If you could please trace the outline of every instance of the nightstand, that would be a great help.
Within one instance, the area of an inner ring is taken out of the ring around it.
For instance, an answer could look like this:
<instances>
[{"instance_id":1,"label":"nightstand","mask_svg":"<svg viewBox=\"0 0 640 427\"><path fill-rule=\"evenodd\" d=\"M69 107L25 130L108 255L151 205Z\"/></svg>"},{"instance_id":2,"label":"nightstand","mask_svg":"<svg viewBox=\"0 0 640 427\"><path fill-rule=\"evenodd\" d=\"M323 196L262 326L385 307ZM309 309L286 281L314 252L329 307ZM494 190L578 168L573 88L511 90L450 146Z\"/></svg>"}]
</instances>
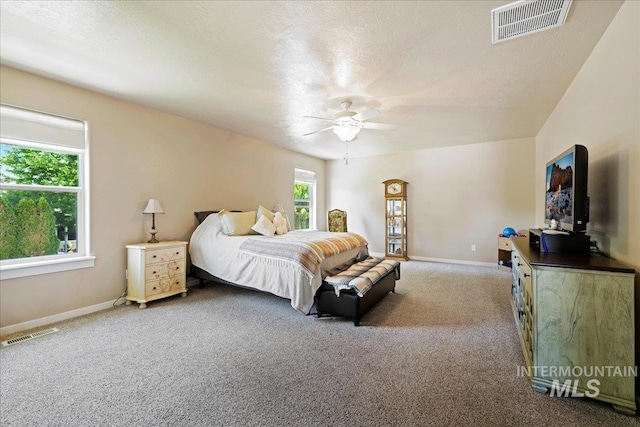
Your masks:
<instances>
[{"instance_id":1,"label":"nightstand","mask_svg":"<svg viewBox=\"0 0 640 427\"><path fill-rule=\"evenodd\" d=\"M147 302L163 298L181 293L184 298L187 294L186 283L186 253L187 241L167 241L156 243L144 243L127 245L127 289L126 304L130 305L133 301L140 303L139 308L144 310Z\"/></svg>"},{"instance_id":2,"label":"nightstand","mask_svg":"<svg viewBox=\"0 0 640 427\"><path fill-rule=\"evenodd\" d=\"M509 271L511 271L511 258L512 244L510 238L506 237L498 237L498 260L499 268Z\"/></svg>"}]
</instances>

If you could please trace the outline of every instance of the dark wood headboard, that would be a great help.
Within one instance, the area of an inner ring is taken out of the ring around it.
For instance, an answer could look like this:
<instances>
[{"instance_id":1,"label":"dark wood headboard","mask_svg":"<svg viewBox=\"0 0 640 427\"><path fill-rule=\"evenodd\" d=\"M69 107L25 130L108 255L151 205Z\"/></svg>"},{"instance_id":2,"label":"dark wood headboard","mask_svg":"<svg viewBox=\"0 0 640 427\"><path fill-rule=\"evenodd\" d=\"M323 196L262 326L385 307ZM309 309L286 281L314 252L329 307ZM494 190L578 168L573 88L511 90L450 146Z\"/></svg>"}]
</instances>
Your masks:
<instances>
[{"instance_id":1,"label":"dark wood headboard","mask_svg":"<svg viewBox=\"0 0 640 427\"><path fill-rule=\"evenodd\" d=\"M194 214L197 219L199 223L202 223L207 217L208 216L213 213L217 213L220 211L200 211L198 212L194 212Z\"/></svg>"},{"instance_id":2,"label":"dark wood headboard","mask_svg":"<svg viewBox=\"0 0 640 427\"><path fill-rule=\"evenodd\" d=\"M197 219L199 223L201 223L211 214L221 212L218 210L212 210L208 211L198 211L194 212L194 214ZM238 210L237 210L233 210L229 212L243 212Z\"/></svg>"}]
</instances>

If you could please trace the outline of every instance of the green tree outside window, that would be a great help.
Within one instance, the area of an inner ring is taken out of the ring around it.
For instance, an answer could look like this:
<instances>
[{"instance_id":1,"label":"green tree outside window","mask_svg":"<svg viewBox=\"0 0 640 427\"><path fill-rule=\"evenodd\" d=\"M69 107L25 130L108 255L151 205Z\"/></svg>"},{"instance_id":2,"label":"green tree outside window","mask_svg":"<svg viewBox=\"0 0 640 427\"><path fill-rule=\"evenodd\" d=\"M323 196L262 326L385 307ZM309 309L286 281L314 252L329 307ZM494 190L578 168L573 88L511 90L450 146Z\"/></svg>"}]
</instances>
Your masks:
<instances>
[{"instance_id":1,"label":"green tree outside window","mask_svg":"<svg viewBox=\"0 0 640 427\"><path fill-rule=\"evenodd\" d=\"M311 202L310 193L310 185L308 184L296 182L294 185L294 229L310 229L310 206Z\"/></svg>"},{"instance_id":2,"label":"green tree outside window","mask_svg":"<svg viewBox=\"0 0 640 427\"><path fill-rule=\"evenodd\" d=\"M60 191L43 191L26 189L22 190L4 190L0 193L1 205L2 229L0 245L0 259L28 257L54 254L58 253L61 240L70 238L75 240L76 232L77 193L70 191L63 191L63 187L77 187L79 183L79 156L75 154L68 154L10 145L2 143L0 147L0 183L56 187L61 187Z\"/></svg>"},{"instance_id":3,"label":"green tree outside window","mask_svg":"<svg viewBox=\"0 0 640 427\"><path fill-rule=\"evenodd\" d=\"M21 256L17 243L18 241L15 210L6 197L0 195L0 260L18 258Z\"/></svg>"}]
</instances>

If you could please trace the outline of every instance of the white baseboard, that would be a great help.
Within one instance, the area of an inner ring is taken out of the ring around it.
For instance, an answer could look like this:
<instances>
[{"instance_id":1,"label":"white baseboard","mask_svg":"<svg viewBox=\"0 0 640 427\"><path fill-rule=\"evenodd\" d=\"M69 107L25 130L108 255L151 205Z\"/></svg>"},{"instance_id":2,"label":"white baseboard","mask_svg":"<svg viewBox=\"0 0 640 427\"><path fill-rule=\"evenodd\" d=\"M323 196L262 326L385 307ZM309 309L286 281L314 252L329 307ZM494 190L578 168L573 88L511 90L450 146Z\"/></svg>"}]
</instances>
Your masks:
<instances>
[{"instance_id":1,"label":"white baseboard","mask_svg":"<svg viewBox=\"0 0 640 427\"><path fill-rule=\"evenodd\" d=\"M108 301L102 303L49 316L21 323L0 328L0 336L4 336L25 330L31 329L50 324L91 313L107 309L112 307L114 301Z\"/></svg>"},{"instance_id":2,"label":"white baseboard","mask_svg":"<svg viewBox=\"0 0 640 427\"><path fill-rule=\"evenodd\" d=\"M432 262L445 263L458 264L480 266L493 267L497 268L498 264L497 263L485 262L462 260L446 259L426 257L420 257L410 256L410 260Z\"/></svg>"},{"instance_id":3,"label":"white baseboard","mask_svg":"<svg viewBox=\"0 0 640 427\"><path fill-rule=\"evenodd\" d=\"M472 261L462 260L446 259L426 257L410 256L410 260L415 261L435 262L442 263L461 264L466 265L470 265L492 267L497 267L498 265L497 263L483 262ZM385 254L383 253L379 253L371 252L370 255L374 257L384 258Z\"/></svg>"}]
</instances>

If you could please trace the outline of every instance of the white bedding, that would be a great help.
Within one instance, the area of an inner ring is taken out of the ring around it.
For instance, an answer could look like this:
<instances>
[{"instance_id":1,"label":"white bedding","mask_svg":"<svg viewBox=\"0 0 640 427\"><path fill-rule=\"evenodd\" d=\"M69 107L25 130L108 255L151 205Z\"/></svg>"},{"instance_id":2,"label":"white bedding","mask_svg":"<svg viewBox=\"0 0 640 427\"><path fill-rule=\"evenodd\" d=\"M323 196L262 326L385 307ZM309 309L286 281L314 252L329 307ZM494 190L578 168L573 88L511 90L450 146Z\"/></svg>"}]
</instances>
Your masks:
<instances>
[{"instance_id":1,"label":"white bedding","mask_svg":"<svg viewBox=\"0 0 640 427\"><path fill-rule=\"evenodd\" d=\"M218 215L211 213L196 229L191 238L189 249L192 264L223 280L239 285L271 293L284 298L290 299L292 307L305 314L309 313L314 301L314 295L322 283L322 270L328 270L355 258L365 258L368 254L367 247L355 248L323 260L320 265L321 269L311 277L303 271L302 267L291 264L285 267L256 261L246 257L239 256L239 248L242 243L249 238L278 239L286 239L289 235L298 237L306 231L293 231L281 236L268 237L252 235L246 236L228 236L223 233Z\"/></svg>"}]
</instances>

